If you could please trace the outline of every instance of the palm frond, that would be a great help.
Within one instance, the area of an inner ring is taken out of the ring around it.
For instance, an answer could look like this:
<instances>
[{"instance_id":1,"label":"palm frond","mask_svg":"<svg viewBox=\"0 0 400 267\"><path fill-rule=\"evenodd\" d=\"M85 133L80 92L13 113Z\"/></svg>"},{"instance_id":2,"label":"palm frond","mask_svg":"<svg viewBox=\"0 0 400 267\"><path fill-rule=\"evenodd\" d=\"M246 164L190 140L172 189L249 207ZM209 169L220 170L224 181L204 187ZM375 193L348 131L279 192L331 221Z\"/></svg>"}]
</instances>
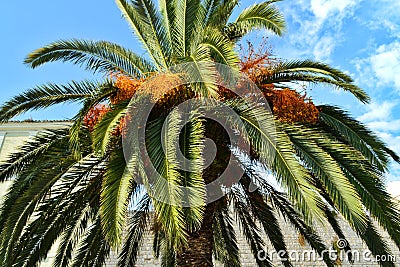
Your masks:
<instances>
[{"instance_id":1,"label":"palm frond","mask_svg":"<svg viewBox=\"0 0 400 267\"><path fill-rule=\"evenodd\" d=\"M152 0L132 0L131 2L132 6L136 9L137 13L143 16L143 20L147 25L146 29L149 31L146 33L152 37L150 40L148 38L146 41L154 40L154 44L152 44L157 52L161 58L159 59L163 64L162 66L166 67L169 65L167 62L171 54L171 49L167 34L167 30L165 28L166 25L163 22L162 17L159 11L156 7Z\"/></svg>"},{"instance_id":2,"label":"palm frond","mask_svg":"<svg viewBox=\"0 0 400 267\"><path fill-rule=\"evenodd\" d=\"M289 260L289 254L285 243L284 236L281 230L279 223L272 207L267 204L262 195L259 192L255 191L253 192L248 192L249 197L249 201L251 208L253 214L261 224L270 241L274 247L275 250L280 253L280 258L285 259L281 261L283 265L288 267L293 266ZM249 188L249 184L242 190L245 191L245 188Z\"/></svg>"},{"instance_id":3,"label":"palm frond","mask_svg":"<svg viewBox=\"0 0 400 267\"><path fill-rule=\"evenodd\" d=\"M166 61L166 54L164 54L162 44L160 41L157 31L163 32L164 30L161 28L157 29L152 20L155 18L150 18L150 16L158 16L155 14L150 14L147 5L149 1L144 2L141 0L135 0L129 2L125 0L115 0L124 17L135 32L136 36L145 48L152 60L156 66L156 69L160 69L167 66ZM160 22L161 24L161 20L157 21L157 23Z\"/></svg>"},{"instance_id":4,"label":"palm frond","mask_svg":"<svg viewBox=\"0 0 400 267\"><path fill-rule=\"evenodd\" d=\"M273 206L276 210L280 212L284 219L292 225L306 240L313 250L314 250L322 257L325 263L329 267L335 266L332 260L325 252L328 249L320 237L312 226L306 223L301 215L295 207L288 198L287 194L280 192L272 186L267 182L265 180L260 173L255 172L245 167L245 173L240 181L244 188L248 188L251 182L259 185L259 190L263 190L269 197Z\"/></svg>"},{"instance_id":5,"label":"palm frond","mask_svg":"<svg viewBox=\"0 0 400 267\"><path fill-rule=\"evenodd\" d=\"M65 129L53 130L46 130L39 133L35 136L29 140L23 145L17 149L17 152L12 153L0 166L0 181L2 182L10 179L16 176L20 173L26 170L27 166L28 168L32 162L36 160L38 156L45 153L54 146L61 142L65 141L68 137L68 130L66 127Z\"/></svg>"},{"instance_id":6,"label":"palm frond","mask_svg":"<svg viewBox=\"0 0 400 267\"><path fill-rule=\"evenodd\" d=\"M176 265L176 253L172 246L168 243L170 242L165 242L165 238L164 241L161 247L162 251L161 263L161 267L175 267Z\"/></svg>"},{"instance_id":7,"label":"palm frond","mask_svg":"<svg viewBox=\"0 0 400 267\"><path fill-rule=\"evenodd\" d=\"M247 196L238 188L234 187L232 191L232 197L233 205L237 219L236 221L239 225L250 247L252 253L258 266L263 267L271 267L273 266L272 262L266 252L265 254L265 259L260 258L260 251L264 251L265 244L260 234L260 229L254 221L250 213L250 211Z\"/></svg>"},{"instance_id":8,"label":"palm frond","mask_svg":"<svg viewBox=\"0 0 400 267\"><path fill-rule=\"evenodd\" d=\"M371 131L360 122L350 117L349 114L337 107L325 105L320 105L320 118L322 122L322 126L326 131L330 132L340 139L345 141L364 155L372 165L376 166L381 171L386 171L389 163L388 158L389 156L400 163L400 158L392 151Z\"/></svg>"},{"instance_id":9,"label":"palm frond","mask_svg":"<svg viewBox=\"0 0 400 267\"><path fill-rule=\"evenodd\" d=\"M15 200L15 204L11 206L1 234L3 244L7 249L3 261L12 263L15 260L24 265L34 263L43 258L51 247L51 245L61 233L68 221L66 219L72 212L80 212L76 205L83 208L81 201L65 201L65 199L73 195L72 191L77 188L81 188L77 184L87 182L93 169L100 163L99 159L90 156L85 158L78 164L70 165L71 163L65 160L64 165L57 164L59 159L58 157L49 167L50 170L43 171L31 181L28 189L24 192ZM27 230L24 227L34 211L37 218L32 223L28 223ZM53 188L53 197L48 200L44 197L48 196ZM23 251L21 255L13 255L14 251ZM64 167L65 171L60 173L58 166ZM36 240L28 235L35 233L39 231L35 236ZM9 193L9 197L18 192L13 191ZM7 238L15 241L13 242L6 242ZM15 242L20 238L21 242ZM46 166L42 163L41 168ZM94 173L98 174L98 170ZM87 180L83 179L85 176Z\"/></svg>"},{"instance_id":10,"label":"palm frond","mask_svg":"<svg viewBox=\"0 0 400 267\"><path fill-rule=\"evenodd\" d=\"M187 0L181 0L179 1L177 0L173 2L176 4L174 11L174 16L171 24L170 24L172 44L173 44L174 52L178 57L185 57L187 52L186 45L186 16Z\"/></svg>"},{"instance_id":11,"label":"palm frond","mask_svg":"<svg viewBox=\"0 0 400 267\"><path fill-rule=\"evenodd\" d=\"M72 267L90 266L97 267L103 266L110 252L110 248L107 242L102 234L102 228L99 216L89 229L86 234L78 250L73 262Z\"/></svg>"},{"instance_id":12,"label":"palm frond","mask_svg":"<svg viewBox=\"0 0 400 267\"><path fill-rule=\"evenodd\" d=\"M179 137L179 148L182 153L183 158L179 161L180 167L179 167L182 179L182 184L185 188L185 204L184 215L187 222L188 230L193 231L200 227L201 222L205 209L206 192L203 174L204 158L203 154L204 148L204 135L205 128L202 120L196 116L201 115L196 112L185 110L179 110L183 115L182 122L187 122L183 127Z\"/></svg>"},{"instance_id":13,"label":"palm frond","mask_svg":"<svg viewBox=\"0 0 400 267\"><path fill-rule=\"evenodd\" d=\"M274 33L279 36L281 36L285 30L286 26L284 18L277 7L271 4L278 1L265 1L265 2L256 4L243 10L235 21L227 26L224 30L224 32L231 40L235 40L242 37L253 30L258 29L266 29Z\"/></svg>"},{"instance_id":14,"label":"palm frond","mask_svg":"<svg viewBox=\"0 0 400 267\"><path fill-rule=\"evenodd\" d=\"M70 222L77 223L78 218L85 208L87 206L75 201L60 201L52 199L42 202L38 209L38 215L34 221L30 222L27 226L16 247L12 266L34 266L41 262L46 257L52 246ZM77 193L71 193L72 199L79 199L74 197ZM48 206L51 209L47 210Z\"/></svg>"},{"instance_id":15,"label":"palm frond","mask_svg":"<svg viewBox=\"0 0 400 267\"><path fill-rule=\"evenodd\" d=\"M234 49L232 43L222 35L219 31L215 30L209 29L201 41L201 45L207 46L210 49L212 57L216 60L217 63L223 64L229 66L233 68L237 68L238 66L239 59L238 55Z\"/></svg>"},{"instance_id":16,"label":"palm frond","mask_svg":"<svg viewBox=\"0 0 400 267\"><path fill-rule=\"evenodd\" d=\"M148 76L149 73L155 71L154 66L144 58L127 49L122 47L117 44L105 41L95 41L71 39L73 40L61 40L50 44L36 50L29 54L25 60L25 63L34 68L49 62L59 61L68 62L82 66L84 65L86 69L95 72L102 72L107 74L118 71L135 78L142 78Z\"/></svg>"},{"instance_id":17,"label":"palm frond","mask_svg":"<svg viewBox=\"0 0 400 267\"><path fill-rule=\"evenodd\" d=\"M18 238L27 222L29 218L33 213L37 205L49 192L51 187L60 179L64 172L59 169L67 170L75 161L71 159L64 159L64 161L57 164L54 161L52 165L49 162L42 164L42 168L41 172L36 174L36 177L27 177L28 179L32 179L30 185L28 185L28 189L20 195L14 203L10 203L12 207L3 207L3 210L9 210L3 227L0 235L2 252L1 258L6 262L11 262L11 254ZM7 198L13 198L15 193L10 191L8 194ZM59 159L61 158L57 157L55 158ZM3 217L6 214L2 214ZM3 250L4 252L4 258L3 255Z\"/></svg>"},{"instance_id":18,"label":"palm frond","mask_svg":"<svg viewBox=\"0 0 400 267\"><path fill-rule=\"evenodd\" d=\"M174 24L176 13L176 0L159 0L160 11L161 13L164 26L166 33L166 37L169 43L169 45L172 54L176 54L175 52L176 48L173 43L173 29L172 27Z\"/></svg>"},{"instance_id":19,"label":"palm frond","mask_svg":"<svg viewBox=\"0 0 400 267\"><path fill-rule=\"evenodd\" d=\"M305 218L310 221L312 217L319 218L323 217L319 208L321 200L317 190L312 183L312 179L309 172L298 161L295 157L291 141L281 128L276 125L271 117L270 112L261 107L255 107L247 104L242 101L233 101L228 103L235 111L239 116L245 129L238 129L242 134L247 132L247 137L253 147L255 152L260 156L259 160L263 162L268 168L272 170L279 183L287 189L289 196L295 201ZM273 127L275 132L270 131Z\"/></svg>"},{"instance_id":20,"label":"palm frond","mask_svg":"<svg viewBox=\"0 0 400 267\"><path fill-rule=\"evenodd\" d=\"M181 119L179 113L175 112L164 122L166 125L165 131L162 131L163 123L163 119L161 118L151 123L147 126L146 141L148 154L155 168L155 172L152 176L145 178L145 185L151 182L146 180L150 179L154 180L154 191L149 193L153 200L156 215L168 237L170 238L171 246L177 248L186 243L187 234L186 229L187 224L184 217L184 213L182 205L182 177L177 168L179 167L176 157L176 144L179 144L179 139Z\"/></svg>"},{"instance_id":21,"label":"palm frond","mask_svg":"<svg viewBox=\"0 0 400 267\"><path fill-rule=\"evenodd\" d=\"M81 141L80 139L82 134L88 134L86 129L83 129L82 125L85 118L89 111L99 103L103 101L108 97L116 92L117 88L112 86L108 87L99 88L98 93L91 98L84 101L83 106L75 116L73 119L74 122L70 129L69 147L72 153L76 158L77 160L81 159L82 154Z\"/></svg>"},{"instance_id":22,"label":"palm frond","mask_svg":"<svg viewBox=\"0 0 400 267\"><path fill-rule=\"evenodd\" d=\"M364 241L368 248L372 253L375 256L379 255L382 257L387 256L385 257L389 260L385 261L379 261L380 266L385 267L392 267L396 266L394 261L391 259L395 259L393 252L391 251L388 243L382 236L379 232L374 225L372 220L370 220L367 229L363 232L358 232L358 234Z\"/></svg>"},{"instance_id":23,"label":"palm frond","mask_svg":"<svg viewBox=\"0 0 400 267\"><path fill-rule=\"evenodd\" d=\"M79 238L83 235L85 230L88 226L91 215L92 216L90 208L87 206L81 213L77 213L78 215L76 220L69 219L65 228L61 236L61 240L57 249L57 250L53 265L55 267L68 267L71 262L73 258L73 254L79 242Z\"/></svg>"},{"instance_id":24,"label":"palm frond","mask_svg":"<svg viewBox=\"0 0 400 267\"><path fill-rule=\"evenodd\" d=\"M205 26L215 27L213 28L221 29L226 26L227 23L232 14L235 7L239 5L239 1L237 0L220 0L222 1L218 1L217 5L215 5L214 9L210 12L208 16L210 18L204 23L208 23Z\"/></svg>"},{"instance_id":25,"label":"palm frond","mask_svg":"<svg viewBox=\"0 0 400 267\"><path fill-rule=\"evenodd\" d=\"M339 239L347 241L346 242L346 246L343 248L346 253L347 258L350 263L354 262L353 256L351 252L351 248L350 243L343 231L339 223L338 216L338 215L332 208L327 205L325 207L325 212L327 219L327 220Z\"/></svg>"},{"instance_id":26,"label":"palm frond","mask_svg":"<svg viewBox=\"0 0 400 267\"><path fill-rule=\"evenodd\" d=\"M334 267L335 265L330 257L325 252L328 248L324 243L321 238L313 228L309 225L303 221L301 217L293 206L288 200L284 194L274 191L270 196L273 203L281 213L283 217L287 219L295 228L306 240L311 247L322 257L326 265L330 267Z\"/></svg>"},{"instance_id":27,"label":"palm frond","mask_svg":"<svg viewBox=\"0 0 400 267\"><path fill-rule=\"evenodd\" d=\"M173 71L177 73L183 73L187 77L189 77L188 83L190 83L190 90L202 97L207 98L216 98L218 97L216 80L218 76L217 67L214 61L211 60L211 52L208 46L203 45L198 47L190 56L184 58L184 63L174 67Z\"/></svg>"},{"instance_id":28,"label":"palm frond","mask_svg":"<svg viewBox=\"0 0 400 267\"><path fill-rule=\"evenodd\" d=\"M205 12L204 21L203 27L204 26L208 25L208 22L211 16L215 11L221 3L221 0L206 0L202 2L202 4L206 13Z\"/></svg>"},{"instance_id":29,"label":"palm frond","mask_svg":"<svg viewBox=\"0 0 400 267\"><path fill-rule=\"evenodd\" d=\"M323 142L327 145L330 145L330 140L320 132L311 129L304 125L298 126L288 125L284 125L285 132L289 135L290 139L293 143L300 158L304 163L321 183L328 193L335 205L352 226L361 229L366 228L367 221L361 199L354 186L344 174L339 164L326 152L322 148L318 146L316 142ZM341 148L331 144L331 150L336 150Z\"/></svg>"},{"instance_id":30,"label":"palm frond","mask_svg":"<svg viewBox=\"0 0 400 267\"><path fill-rule=\"evenodd\" d=\"M34 88L30 89L8 101L0 107L0 122L6 122L16 116L28 111L42 109L57 104L72 102L80 102L92 97L97 88L103 86L99 83L86 81L80 82L74 82L74 81L64 85L50 84L38 86Z\"/></svg>"},{"instance_id":31,"label":"palm frond","mask_svg":"<svg viewBox=\"0 0 400 267\"><path fill-rule=\"evenodd\" d=\"M327 64L310 60L293 60L291 61L283 62L278 65L275 70L278 73L290 73L294 72L301 73L315 73L325 75L334 78L335 80L350 83L354 80L348 75L344 73L337 69L333 68Z\"/></svg>"},{"instance_id":32,"label":"palm frond","mask_svg":"<svg viewBox=\"0 0 400 267\"><path fill-rule=\"evenodd\" d=\"M128 109L129 99L113 106L111 111L107 112L96 125L93 132L93 143L94 151L100 155L104 155L110 147L110 143L112 140L119 139L112 134L117 128L121 121L125 115Z\"/></svg>"},{"instance_id":33,"label":"palm frond","mask_svg":"<svg viewBox=\"0 0 400 267\"><path fill-rule=\"evenodd\" d=\"M328 145L324 143L320 143L319 145L324 148L341 167L345 175L354 186L360 196L363 203L373 218L377 220L380 226L384 228L399 248L400 241L399 236L400 231L399 227L400 223L399 205L395 202L387 191L384 183L379 171L374 170L371 166L368 161L362 159L361 153L356 150L350 148L349 146L341 144L332 137ZM335 146L340 146L341 149L331 150L331 144L335 144Z\"/></svg>"},{"instance_id":34,"label":"palm frond","mask_svg":"<svg viewBox=\"0 0 400 267\"><path fill-rule=\"evenodd\" d=\"M214 239L214 258L223 264L227 267L233 266L240 267L239 249L238 245L235 231L233 227L233 220L231 217L227 208L220 208L215 211L213 223Z\"/></svg>"},{"instance_id":35,"label":"palm frond","mask_svg":"<svg viewBox=\"0 0 400 267\"><path fill-rule=\"evenodd\" d=\"M101 192L100 209L100 216L103 229L103 234L112 248L116 248L121 244L123 231L126 223L126 215L128 211L128 204L130 195L135 186L132 175L126 168L125 158L122 149L112 151L104 176Z\"/></svg>"},{"instance_id":36,"label":"palm frond","mask_svg":"<svg viewBox=\"0 0 400 267\"><path fill-rule=\"evenodd\" d=\"M287 73L275 73L270 76L264 78L263 80L264 84L273 83L280 86L287 86L288 83L299 82L307 82L312 84L328 86L338 90L342 90L351 93L364 103L368 103L369 99L365 92L356 85L348 82L339 81L329 78L330 77L319 76L312 74Z\"/></svg>"},{"instance_id":37,"label":"palm frond","mask_svg":"<svg viewBox=\"0 0 400 267\"><path fill-rule=\"evenodd\" d=\"M348 75L324 63L317 62L310 60L295 60L278 63L280 64L271 68L272 74L265 75L260 79L260 83L270 84L271 83L289 83L295 81L303 81L332 85L339 89L350 92L359 100L364 103L368 103L371 99L364 90L353 84L353 79Z\"/></svg>"},{"instance_id":38,"label":"palm frond","mask_svg":"<svg viewBox=\"0 0 400 267\"><path fill-rule=\"evenodd\" d=\"M202 6L201 0L192 0L188 1L186 0L185 25L185 39L186 43L185 46L187 51L193 50L193 43L197 48L198 43L192 41L197 39L200 34L204 29L203 25L206 14L206 10Z\"/></svg>"},{"instance_id":39,"label":"palm frond","mask_svg":"<svg viewBox=\"0 0 400 267\"><path fill-rule=\"evenodd\" d=\"M146 194L139 202L137 210L133 211L133 214L129 216L128 227L128 234L126 239L122 250L119 255L118 266L122 267L129 266L134 266L136 263L139 250L141 243L142 245L143 236L148 226L151 199Z\"/></svg>"}]
</instances>

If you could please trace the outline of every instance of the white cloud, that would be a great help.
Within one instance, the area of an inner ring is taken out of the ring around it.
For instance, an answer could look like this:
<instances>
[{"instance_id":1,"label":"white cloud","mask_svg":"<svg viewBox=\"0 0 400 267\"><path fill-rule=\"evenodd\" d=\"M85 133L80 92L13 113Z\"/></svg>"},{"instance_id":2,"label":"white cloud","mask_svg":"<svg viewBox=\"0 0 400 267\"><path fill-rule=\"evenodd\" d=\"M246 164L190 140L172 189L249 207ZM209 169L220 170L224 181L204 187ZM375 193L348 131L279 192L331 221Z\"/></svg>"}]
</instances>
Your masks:
<instances>
[{"instance_id":1,"label":"white cloud","mask_svg":"<svg viewBox=\"0 0 400 267\"><path fill-rule=\"evenodd\" d=\"M400 164L396 162L392 161L389 168L390 172L385 175L386 181L388 181L389 187L387 187L391 190L397 190L397 192L396 196L400 195ZM377 132L378 136L386 143L389 148L399 155L400 155L400 136L398 136L385 132ZM396 181L396 184L391 182Z\"/></svg>"},{"instance_id":2,"label":"white cloud","mask_svg":"<svg viewBox=\"0 0 400 267\"><path fill-rule=\"evenodd\" d=\"M396 0L381 0L377 1L368 1L369 7L364 17L358 19L361 23L368 26L371 30L387 31L392 37L399 38L400 36L400 17L398 16L398 12L400 8L400 1Z\"/></svg>"},{"instance_id":3,"label":"white cloud","mask_svg":"<svg viewBox=\"0 0 400 267\"><path fill-rule=\"evenodd\" d=\"M389 173L385 173L385 180L387 183L387 188L389 192L390 193L394 196L400 196L400 164L392 160L392 161L389 167ZM388 133L382 132L377 132L378 136L386 143L389 148L399 155L400 155L400 136L396 136Z\"/></svg>"},{"instance_id":4,"label":"white cloud","mask_svg":"<svg viewBox=\"0 0 400 267\"><path fill-rule=\"evenodd\" d=\"M377 120L379 121L384 120L390 118L393 109L396 105L396 103L387 101L385 101L382 103L373 102L367 106L367 112L361 116L357 118L359 120L365 122L372 122Z\"/></svg>"},{"instance_id":5,"label":"white cloud","mask_svg":"<svg viewBox=\"0 0 400 267\"><path fill-rule=\"evenodd\" d=\"M400 155L400 137L399 133L400 129L400 119L394 118L393 119L394 109L397 103L393 102L386 101L382 103L374 102L367 106L368 111L357 119L366 122L367 126L377 134L377 136L387 144L387 146L399 155ZM400 165L393 161L389 168L390 172L386 174L386 181L400 181ZM400 195L400 193L396 195Z\"/></svg>"},{"instance_id":6,"label":"white cloud","mask_svg":"<svg viewBox=\"0 0 400 267\"><path fill-rule=\"evenodd\" d=\"M400 120L393 120L389 121L375 121L367 123L367 125L371 130L378 131L382 131L382 130L390 132L399 131L400 129Z\"/></svg>"},{"instance_id":7,"label":"white cloud","mask_svg":"<svg viewBox=\"0 0 400 267\"><path fill-rule=\"evenodd\" d=\"M342 13L348 8L353 6L357 4L358 1L354 0L311 0L311 9L316 17L318 18L325 19L329 16L336 13Z\"/></svg>"},{"instance_id":8,"label":"white cloud","mask_svg":"<svg viewBox=\"0 0 400 267\"><path fill-rule=\"evenodd\" d=\"M385 132L377 132L378 135L390 148L398 154L400 155L400 136L396 136L392 134ZM398 169L400 172L400 165L397 166L399 166Z\"/></svg>"},{"instance_id":9,"label":"white cloud","mask_svg":"<svg viewBox=\"0 0 400 267\"><path fill-rule=\"evenodd\" d=\"M311 58L328 62L332 60L330 58L336 46L340 44L343 40L343 35L341 30L344 19L352 15L356 6L362 0L297 0L299 1L282 2L281 4L283 13L288 15L292 23L289 28L288 44L285 45L288 46L282 50L291 56L294 52L297 53L296 57Z\"/></svg>"},{"instance_id":10,"label":"white cloud","mask_svg":"<svg viewBox=\"0 0 400 267\"><path fill-rule=\"evenodd\" d=\"M387 85L394 85L400 91L400 41L396 41L389 44L382 45L378 47L374 55L370 56L370 62L373 71L375 75L379 80L377 81Z\"/></svg>"},{"instance_id":11,"label":"white cloud","mask_svg":"<svg viewBox=\"0 0 400 267\"><path fill-rule=\"evenodd\" d=\"M387 186L387 190L393 197L397 197L400 196L400 181L391 181L393 182L389 182Z\"/></svg>"},{"instance_id":12,"label":"white cloud","mask_svg":"<svg viewBox=\"0 0 400 267\"><path fill-rule=\"evenodd\" d=\"M329 59L329 58L333 51L335 47L335 40L330 36L324 36L326 37L322 37L316 45L315 45L313 53L316 60L323 61Z\"/></svg>"}]
</instances>

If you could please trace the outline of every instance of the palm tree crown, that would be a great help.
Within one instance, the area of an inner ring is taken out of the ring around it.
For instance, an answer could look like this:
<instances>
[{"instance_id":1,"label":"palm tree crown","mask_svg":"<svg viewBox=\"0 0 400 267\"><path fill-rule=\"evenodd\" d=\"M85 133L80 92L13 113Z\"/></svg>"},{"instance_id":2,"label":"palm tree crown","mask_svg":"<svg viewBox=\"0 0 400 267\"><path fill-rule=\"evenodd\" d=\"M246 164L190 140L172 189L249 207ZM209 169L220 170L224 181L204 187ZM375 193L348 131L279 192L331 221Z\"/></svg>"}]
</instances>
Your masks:
<instances>
[{"instance_id":1,"label":"palm tree crown","mask_svg":"<svg viewBox=\"0 0 400 267\"><path fill-rule=\"evenodd\" d=\"M277 218L279 213L303 236L310 246L320 254L328 247L314 229L313 220L329 224L340 238L346 239L338 223L337 214L342 215L375 255L390 254L390 249L376 228L375 220L400 248L400 216L398 208L386 191L383 178L391 159L400 160L377 136L339 107L326 105L317 105L291 88L294 81L328 85L348 92L365 104L369 101L368 95L353 83L351 77L328 65L310 60L284 61L274 60L266 53L241 57L235 49L235 43L248 33L257 29L266 29L280 36L285 30L284 19L272 0L256 4L243 10L235 20L231 16L239 0L159 0L157 4L150 0L115 1L146 52L144 58L130 50L106 41L72 40L58 41L38 49L27 56L25 63L33 68L52 61L73 62L91 71L106 74L103 81L73 81L65 85L47 84L32 88L6 102L1 108L0 121L5 122L24 112L67 102L77 102L83 104L69 128L45 131L26 143L5 162L0 165L0 181L16 177L0 209L0 259L2 266L34 266L44 259L56 240L60 240L54 266L102 266L112 250L122 247L119 256L119 266L134 266L144 233L151 228L154 238L154 252L164 266L212 266L212 257L228 266L241 266L233 216L240 225L259 266L272 266L270 259L263 261L256 254L264 248L263 230L276 251L287 251L283 232ZM223 75L215 65L222 64L239 73L245 74L259 88L271 109L273 117L262 105L251 104L212 82L201 82L193 86L179 84L182 77L170 73L171 68L181 64L190 64L189 75L219 79ZM251 148L247 152L239 147L232 147L226 132L214 121L190 113L191 119L184 123L184 113L175 111L174 107L189 99L200 99L205 97L214 99L233 110L242 123L232 123L239 134L246 132L243 140ZM155 105L145 125L145 146L150 162L140 160L140 149L135 150L128 160L124 154L124 129L140 120L130 108L150 103ZM211 203L206 203L204 187L215 180L224 169L230 156L235 157L238 166L244 173L241 180L231 185L223 197ZM156 198L139 181L163 192L166 199L179 198L181 192L166 189L153 180L145 169L151 161L156 171L172 185L189 186L197 190L189 206L174 205ZM218 148L214 161L203 171L205 138L213 139ZM181 153L193 163L191 171L178 169L175 160L177 142ZM274 187L260 169L265 170L278 181L280 188ZM274 133L266 132L262 125L273 120ZM328 267L335 265L328 255L323 256ZM381 262L381 266L394 266L394 262ZM290 261L282 260L284 266L292 266ZM168 133L163 132L163 125L167 125Z\"/></svg>"}]
</instances>

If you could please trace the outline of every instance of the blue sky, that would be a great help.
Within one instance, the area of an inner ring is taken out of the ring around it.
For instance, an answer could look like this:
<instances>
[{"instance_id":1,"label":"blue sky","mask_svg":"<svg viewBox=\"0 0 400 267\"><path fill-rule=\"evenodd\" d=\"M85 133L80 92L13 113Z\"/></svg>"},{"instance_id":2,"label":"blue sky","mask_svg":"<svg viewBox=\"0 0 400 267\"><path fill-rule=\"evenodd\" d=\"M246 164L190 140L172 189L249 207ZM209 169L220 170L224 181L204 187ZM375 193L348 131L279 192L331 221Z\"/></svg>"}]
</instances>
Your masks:
<instances>
[{"instance_id":1,"label":"blue sky","mask_svg":"<svg viewBox=\"0 0 400 267\"><path fill-rule=\"evenodd\" d=\"M396 151L400 152L400 18L397 14L400 9L400 0L286 0L278 4L285 16L288 23L288 30L283 38L270 37L275 54L284 59L314 59L326 62L351 74L360 86L370 94L373 100L370 105L361 105L349 94L335 91L330 88L310 87L310 92L316 103L326 103L338 105L348 110L356 117L367 124ZM1 37L0 48L2 61L0 65L1 103L18 93L33 86L48 82L64 83L71 80L92 79L93 75L70 64L58 63L48 64L33 70L23 65L23 59L32 50L59 39L81 38L113 41L130 48L138 53L142 53L141 47L135 40L128 26L122 18L113 0L64 0L58 1L38 0L36 1L1 1L0 6ZM28 113L20 118L47 119L70 119L76 110L76 106L61 106L44 111ZM400 166L393 164L388 180L399 182L391 184L400 188ZM271 35L265 31L252 34L252 38ZM245 7L258 1L242 1L241 7Z\"/></svg>"}]
</instances>

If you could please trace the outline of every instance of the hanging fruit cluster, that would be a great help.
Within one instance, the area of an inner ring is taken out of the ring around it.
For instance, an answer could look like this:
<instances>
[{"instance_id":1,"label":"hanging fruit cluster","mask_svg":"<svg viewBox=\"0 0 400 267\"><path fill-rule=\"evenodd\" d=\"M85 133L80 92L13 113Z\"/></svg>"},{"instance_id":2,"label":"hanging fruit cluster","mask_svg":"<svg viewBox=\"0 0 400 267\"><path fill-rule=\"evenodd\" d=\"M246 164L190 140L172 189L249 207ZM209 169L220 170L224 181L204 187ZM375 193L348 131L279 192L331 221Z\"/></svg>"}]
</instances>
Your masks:
<instances>
[{"instance_id":1,"label":"hanging fruit cluster","mask_svg":"<svg viewBox=\"0 0 400 267\"><path fill-rule=\"evenodd\" d=\"M251 42L247 41L247 48L241 48L241 60L239 64L240 68L240 72L247 75L251 80L256 81L259 79L260 75L271 74L273 68L279 63L278 59L273 57L272 53L272 49L270 45L268 45L267 38L263 38L257 49L254 46Z\"/></svg>"},{"instance_id":2,"label":"hanging fruit cluster","mask_svg":"<svg viewBox=\"0 0 400 267\"><path fill-rule=\"evenodd\" d=\"M281 121L287 123L298 123L296 122L314 124L318 122L319 112L317 108L310 99L306 99L306 95L301 95L294 90L286 89L274 89L276 90L265 91L264 94L272 107L272 111L276 118Z\"/></svg>"},{"instance_id":3,"label":"hanging fruit cluster","mask_svg":"<svg viewBox=\"0 0 400 267\"><path fill-rule=\"evenodd\" d=\"M151 77L145 82L147 83L142 83L142 85L137 93L142 93L147 94L151 96L152 101L157 102L171 102L171 100L177 100L175 95L182 89L183 89L180 85L183 83L182 80L178 74L161 73Z\"/></svg>"},{"instance_id":4,"label":"hanging fruit cluster","mask_svg":"<svg viewBox=\"0 0 400 267\"><path fill-rule=\"evenodd\" d=\"M110 97L110 103L114 105L119 103L122 101L132 98L140 86L143 84L144 80L141 79L137 80L130 78L125 75L121 73L113 73L109 76L114 80L114 86L118 89L116 93ZM93 131L96 124L102 119L105 114L111 110L110 105L102 104L98 104L90 109L84 118L83 124L90 130L88 131ZM121 135L124 127L125 121L124 117L122 117L119 122L118 127L111 133L115 136Z\"/></svg>"},{"instance_id":5,"label":"hanging fruit cluster","mask_svg":"<svg viewBox=\"0 0 400 267\"><path fill-rule=\"evenodd\" d=\"M89 131L93 131L95 126L107 112L111 111L110 110L109 106L104 104L99 104L91 108L84 118L83 123L89 130Z\"/></svg>"},{"instance_id":6,"label":"hanging fruit cluster","mask_svg":"<svg viewBox=\"0 0 400 267\"><path fill-rule=\"evenodd\" d=\"M248 48L245 56L242 52L242 59L240 63L240 71L248 76L253 82L259 86L272 109L273 113L278 120L287 123L309 123L314 124L318 122L319 112L317 108L310 99L294 90L288 89L277 88L272 84L262 84L263 77L273 75L273 69L281 61L272 57L271 48L267 45L266 38L257 51L251 43L248 43ZM125 100L131 99L135 93L143 93L150 96L152 101L156 102L155 109L159 111L155 113L156 117L160 112L167 112L173 107L183 102L196 96L192 91L187 89L182 83L182 75L162 73L146 79L133 79L121 73L112 73L111 77L114 82L114 86L118 89L116 93L109 98L111 105L117 104ZM109 106L105 104L101 104L92 108L84 118L84 123L90 131L93 131L94 127L101 119L105 114L111 110ZM223 86L218 86L217 92L220 100L232 99L238 96L235 93ZM113 133L115 135L120 135L125 121L123 117L118 126ZM237 92L241 95L245 95L246 92ZM239 85L237 90L241 90Z\"/></svg>"},{"instance_id":7,"label":"hanging fruit cluster","mask_svg":"<svg viewBox=\"0 0 400 267\"><path fill-rule=\"evenodd\" d=\"M93 131L96 125L111 109L108 105L104 104L98 104L90 109L88 113L85 116L83 120L83 125L87 127L90 132ZM124 117L122 117L119 122L118 126L116 127L112 133L112 135L117 136L121 135L123 131L125 123L125 121Z\"/></svg>"},{"instance_id":8,"label":"hanging fruit cluster","mask_svg":"<svg viewBox=\"0 0 400 267\"><path fill-rule=\"evenodd\" d=\"M281 62L277 59L272 57L272 55L265 39L257 51L251 43L248 43L247 53L242 56L242 60L240 64L241 72L246 74L261 89L271 108L273 113L278 120L287 123L307 123L314 124L318 122L319 112L317 108L313 103L311 99L307 97L306 92L304 95L300 95L297 91L286 88L277 88L272 84L265 84L261 81L266 77L271 77L274 73L274 68Z\"/></svg>"},{"instance_id":9,"label":"hanging fruit cluster","mask_svg":"<svg viewBox=\"0 0 400 267\"><path fill-rule=\"evenodd\" d=\"M136 80L128 77L120 73L114 73L110 75L114 80L114 86L119 89L118 90L115 95L110 96L110 101L112 104L116 104L124 100L126 100L132 98L135 93L142 84L143 84L144 80L140 79Z\"/></svg>"}]
</instances>

